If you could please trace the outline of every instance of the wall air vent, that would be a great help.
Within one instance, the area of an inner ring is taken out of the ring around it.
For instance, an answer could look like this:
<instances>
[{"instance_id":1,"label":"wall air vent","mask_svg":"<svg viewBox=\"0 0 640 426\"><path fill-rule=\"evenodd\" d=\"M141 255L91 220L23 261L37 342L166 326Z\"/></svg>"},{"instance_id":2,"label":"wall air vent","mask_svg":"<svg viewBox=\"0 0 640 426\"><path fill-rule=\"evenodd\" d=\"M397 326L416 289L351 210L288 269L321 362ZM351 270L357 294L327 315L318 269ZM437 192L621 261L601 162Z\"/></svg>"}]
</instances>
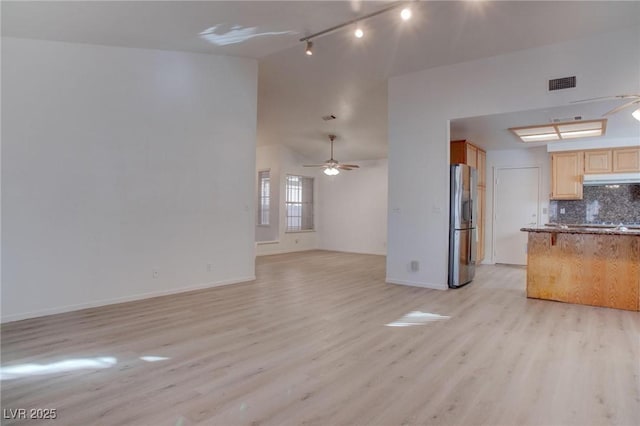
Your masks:
<instances>
[{"instance_id":1,"label":"wall air vent","mask_svg":"<svg viewBox=\"0 0 640 426\"><path fill-rule=\"evenodd\" d=\"M572 77L567 77L549 80L548 83L548 91L554 91L571 88L576 88L576 76L570 76Z\"/></svg>"}]
</instances>

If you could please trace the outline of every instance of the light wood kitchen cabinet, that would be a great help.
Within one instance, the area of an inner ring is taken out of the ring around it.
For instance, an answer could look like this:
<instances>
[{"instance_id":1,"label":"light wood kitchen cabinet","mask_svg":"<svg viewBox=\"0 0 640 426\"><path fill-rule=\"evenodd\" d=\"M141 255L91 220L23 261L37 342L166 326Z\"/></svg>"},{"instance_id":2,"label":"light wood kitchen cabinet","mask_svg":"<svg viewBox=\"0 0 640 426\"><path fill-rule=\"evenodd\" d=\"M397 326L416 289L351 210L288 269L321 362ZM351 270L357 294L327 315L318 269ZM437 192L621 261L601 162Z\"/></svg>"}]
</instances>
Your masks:
<instances>
[{"instance_id":1,"label":"light wood kitchen cabinet","mask_svg":"<svg viewBox=\"0 0 640 426\"><path fill-rule=\"evenodd\" d=\"M478 149L473 145L467 142L466 147L466 164L477 169L477 155Z\"/></svg>"},{"instance_id":2,"label":"light wood kitchen cabinet","mask_svg":"<svg viewBox=\"0 0 640 426\"><path fill-rule=\"evenodd\" d=\"M486 152L478 148L477 155L477 159L478 181L478 187L486 188Z\"/></svg>"},{"instance_id":3,"label":"light wood kitchen cabinet","mask_svg":"<svg viewBox=\"0 0 640 426\"><path fill-rule=\"evenodd\" d=\"M477 258L480 262L480 260L484 259L485 253L484 246L485 248L485 228L484 224L485 220L486 204L486 188L482 187L478 187L478 206L477 211L478 217L477 224L478 222L477 230L478 234L477 249Z\"/></svg>"},{"instance_id":4,"label":"light wood kitchen cabinet","mask_svg":"<svg viewBox=\"0 0 640 426\"><path fill-rule=\"evenodd\" d=\"M590 150L584 152L584 174L593 174L610 173L612 170L612 150Z\"/></svg>"},{"instance_id":5,"label":"light wood kitchen cabinet","mask_svg":"<svg viewBox=\"0 0 640 426\"><path fill-rule=\"evenodd\" d=\"M485 229L486 203L486 152L470 142L465 140L451 141L450 152L450 159L452 164L457 163L466 164L477 169L477 204L476 208L477 220L477 263L481 262L484 258Z\"/></svg>"},{"instance_id":6,"label":"light wood kitchen cabinet","mask_svg":"<svg viewBox=\"0 0 640 426\"><path fill-rule=\"evenodd\" d=\"M550 198L554 200L573 200L582 199L583 195L583 175L584 167L583 163L584 151L574 151L572 152L559 152L551 154L552 168L552 192Z\"/></svg>"},{"instance_id":7,"label":"light wood kitchen cabinet","mask_svg":"<svg viewBox=\"0 0 640 426\"><path fill-rule=\"evenodd\" d=\"M613 162L612 169L614 173L640 172L640 148L619 148L613 150Z\"/></svg>"}]
</instances>

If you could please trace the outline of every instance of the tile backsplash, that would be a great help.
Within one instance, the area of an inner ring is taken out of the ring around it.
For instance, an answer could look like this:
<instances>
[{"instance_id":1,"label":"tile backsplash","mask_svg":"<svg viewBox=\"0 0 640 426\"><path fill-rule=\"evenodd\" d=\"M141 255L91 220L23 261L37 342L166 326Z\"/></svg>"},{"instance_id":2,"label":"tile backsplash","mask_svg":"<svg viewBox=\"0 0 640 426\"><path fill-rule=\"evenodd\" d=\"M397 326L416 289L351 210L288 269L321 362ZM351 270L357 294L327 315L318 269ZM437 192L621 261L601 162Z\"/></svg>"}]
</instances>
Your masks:
<instances>
[{"instance_id":1,"label":"tile backsplash","mask_svg":"<svg viewBox=\"0 0 640 426\"><path fill-rule=\"evenodd\" d=\"M554 223L572 224L589 223L610 223L617 224L622 223L627 224L640 223L640 184L621 184L619 185L597 185L584 187L583 200L565 200L551 201L549 211L549 222Z\"/></svg>"}]
</instances>

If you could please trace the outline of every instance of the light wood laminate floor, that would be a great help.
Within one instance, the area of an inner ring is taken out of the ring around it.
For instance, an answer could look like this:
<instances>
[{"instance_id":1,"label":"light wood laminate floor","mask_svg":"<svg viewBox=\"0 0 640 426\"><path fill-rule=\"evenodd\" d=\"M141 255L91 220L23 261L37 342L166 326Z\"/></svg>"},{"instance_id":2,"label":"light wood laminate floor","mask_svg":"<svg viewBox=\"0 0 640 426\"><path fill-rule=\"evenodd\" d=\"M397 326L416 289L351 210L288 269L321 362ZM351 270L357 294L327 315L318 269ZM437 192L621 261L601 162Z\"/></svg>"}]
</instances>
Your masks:
<instances>
[{"instance_id":1,"label":"light wood laminate floor","mask_svg":"<svg viewBox=\"0 0 640 426\"><path fill-rule=\"evenodd\" d=\"M7 324L2 327L2 365L38 364L58 369L85 368L38 375L16 373L2 381L2 408L57 408L58 425L243 425L247 424L390 425L637 425L640 420L640 313L525 299L525 269L505 266L481 266L473 284L455 291L440 291L385 284L385 257L315 251L258 258L257 281ZM451 317L410 327L385 327L413 310Z\"/></svg>"}]
</instances>

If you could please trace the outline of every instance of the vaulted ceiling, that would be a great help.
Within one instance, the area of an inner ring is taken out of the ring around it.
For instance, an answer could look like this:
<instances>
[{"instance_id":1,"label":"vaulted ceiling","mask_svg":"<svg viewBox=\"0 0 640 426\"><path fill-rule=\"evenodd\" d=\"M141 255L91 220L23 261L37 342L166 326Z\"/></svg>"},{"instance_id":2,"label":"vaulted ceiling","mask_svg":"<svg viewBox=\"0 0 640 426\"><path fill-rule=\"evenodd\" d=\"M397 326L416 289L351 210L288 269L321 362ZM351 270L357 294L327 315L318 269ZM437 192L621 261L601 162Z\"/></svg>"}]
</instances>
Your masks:
<instances>
[{"instance_id":1,"label":"vaulted ceiling","mask_svg":"<svg viewBox=\"0 0 640 426\"><path fill-rule=\"evenodd\" d=\"M640 24L640 2L586 1L549 2L539 1L430 1L413 3L414 14L410 21L402 22L395 13L382 14L365 22L365 38L355 39L350 27L314 40L314 56L306 56L299 38L383 7L389 2L333 1L267 1L189 2L185 1L133 2L12 2L2 1L2 35L9 36L130 47L175 50L259 58L259 93L258 144L285 144L314 160L324 160L328 152L327 132L337 132L336 157L345 160L369 159L387 157L387 80L390 76L569 40ZM320 117L331 112L339 118L332 122L324 122Z\"/></svg>"}]
</instances>

